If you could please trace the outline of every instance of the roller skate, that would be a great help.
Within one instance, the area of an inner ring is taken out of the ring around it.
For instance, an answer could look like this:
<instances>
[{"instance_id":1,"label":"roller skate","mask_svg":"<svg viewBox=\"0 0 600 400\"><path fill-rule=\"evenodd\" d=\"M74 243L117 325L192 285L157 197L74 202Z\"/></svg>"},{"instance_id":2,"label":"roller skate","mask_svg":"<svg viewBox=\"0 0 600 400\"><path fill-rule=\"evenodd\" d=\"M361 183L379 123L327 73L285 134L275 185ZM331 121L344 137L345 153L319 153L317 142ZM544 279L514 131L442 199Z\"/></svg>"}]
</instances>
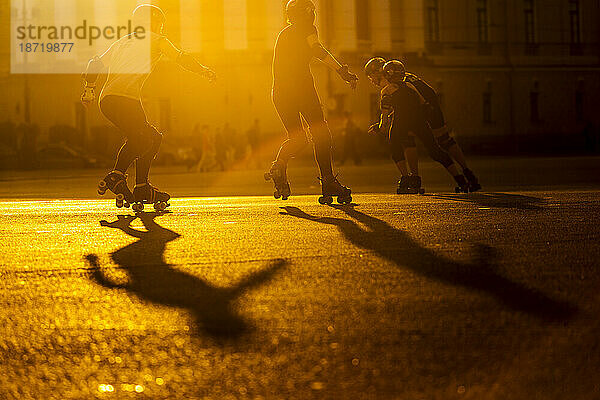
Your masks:
<instances>
[{"instance_id":1,"label":"roller skate","mask_svg":"<svg viewBox=\"0 0 600 400\"><path fill-rule=\"evenodd\" d=\"M289 183L287 180L286 167L285 165L276 161L275 163L274 161L270 170L263 175L266 181L272 180L274 184L275 189L274 194L274 198L277 199L287 200L291 194L291 191Z\"/></svg>"},{"instance_id":2,"label":"roller skate","mask_svg":"<svg viewBox=\"0 0 600 400\"><path fill-rule=\"evenodd\" d=\"M340 204L350 204L352 201L351 193L351 189L347 187L340 184L336 177L332 176L328 178L321 178L322 196L318 200L320 204L325 205L325 204L330 205L333 203L333 197L337 197L337 202Z\"/></svg>"},{"instance_id":3,"label":"roller skate","mask_svg":"<svg viewBox=\"0 0 600 400\"><path fill-rule=\"evenodd\" d=\"M469 184L466 179L464 175L458 175L454 177L454 178L458 186L456 187L455 188L455 192L458 193L469 193L470 189Z\"/></svg>"},{"instance_id":4,"label":"roller skate","mask_svg":"<svg viewBox=\"0 0 600 400\"><path fill-rule=\"evenodd\" d=\"M469 192L475 192L481 190L482 188L479 182L477 177L475 175L470 169L466 168L463 171L464 175L468 182L469 190Z\"/></svg>"},{"instance_id":5,"label":"roller skate","mask_svg":"<svg viewBox=\"0 0 600 400\"><path fill-rule=\"evenodd\" d=\"M158 190L148 182L144 184L137 184L133 190L134 203L132 206L133 211L138 212L143 212L145 204L153 204L156 211L162 212L171 205L168 202L170 198L169 194Z\"/></svg>"},{"instance_id":6,"label":"roller skate","mask_svg":"<svg viewBox=\"0 0 600 400\"><path fill-rule=\"evenodd\" d=\"M97 191L99 195L103 195L109 190L116 195L116 206L120 208L124 207L129 208L134 201L134 197L127 184L127 175L119 171L111 171L104 179L99 182Z\"/></svg>"},{"instance_id":7,"label":"roller skate","mask_svg":"<svg viewBox=\"0 0 600 400\"><path fill-rule=\"evenodd\" d=\"M411 176L402 177L401 181L398 183L397 194L424 194L425 190L421 186L422 182L420 176L414 175L409 175Z\"/></svg>"}]
</instances>

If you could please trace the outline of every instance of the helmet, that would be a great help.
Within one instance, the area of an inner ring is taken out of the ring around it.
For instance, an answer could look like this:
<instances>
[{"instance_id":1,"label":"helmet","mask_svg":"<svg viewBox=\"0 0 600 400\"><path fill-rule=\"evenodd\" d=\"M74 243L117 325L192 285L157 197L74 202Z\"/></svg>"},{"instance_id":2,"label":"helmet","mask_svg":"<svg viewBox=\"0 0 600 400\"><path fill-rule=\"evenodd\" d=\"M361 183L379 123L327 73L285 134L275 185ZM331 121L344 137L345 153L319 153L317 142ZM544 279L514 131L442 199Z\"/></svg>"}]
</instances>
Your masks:
<instances>
[{"instance_id":1,"label":"helmet","mask_svg":"<svg viewBox=\"0 0 600 400\"><path fill-rule=\"evenodd\" d=\"M365 66L365 74L375 85L379 85L380 80L383 72L383 68L386 63L385 59L380 57L376 57L369 60Z\"/></svg>"},{"instance_id":2,"label":"helmet","mask_svg":"<svg viewBox=\"0 0 600 400\"><path fill-rule=\"evenodd\" d=\"M286 11L288 22L292 24L300 22L310 22L310 25L314 23L315 16L315 12L316 8L314 4L311 0L290 0L287 4Z\"/></svg>"},{"instance_id":3,"label":"helmet","mask_svg":"<svg viewBox=\"0 0 600 400\"><path fill-rule=\"evenodd\" d=\"M397 60L392 60L388 62L383 66L383 71L384 75L389 82L394 83L398 83L403 82L406 73L406 69L404 65L401 61Z\"/></svg>"},{"instance_id":4,"label":"helmet","mask_svg":"<svg viewBox=\"0 0 600 400\"><path fill-rule=\"evenodd\" d=\"M141 25L149 23L152 30L158 33L162 33L166 19L164 12L158 7L154 5L148 4L143 4L136 7L133 12L133 21Z\"/></svg>"}]
</instances>

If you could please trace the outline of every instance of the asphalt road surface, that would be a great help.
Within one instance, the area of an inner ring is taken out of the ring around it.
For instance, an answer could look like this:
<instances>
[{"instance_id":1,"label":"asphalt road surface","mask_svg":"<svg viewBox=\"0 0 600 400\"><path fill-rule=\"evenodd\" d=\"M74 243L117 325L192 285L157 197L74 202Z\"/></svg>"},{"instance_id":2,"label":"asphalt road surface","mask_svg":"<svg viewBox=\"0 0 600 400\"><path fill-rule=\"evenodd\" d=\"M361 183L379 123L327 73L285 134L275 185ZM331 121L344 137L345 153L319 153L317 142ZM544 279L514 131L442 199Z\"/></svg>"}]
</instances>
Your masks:
<instances>
[{"instance_id":1,"label":"asphalt road surface","mask_svg":"<svg viewBox=\"0 0 600 400\"><path fill-rule=\"evenodd\" d=\"M600 196L591 178L569 190L564 179L552 190L491 191L459 196L447 189L422 196L400 196L380 193L355 195L353 206L320 206L313 195L297 196L284 203L267 196L175 198L169 214L144 213L136 216L129 210L116 210L111 199L43 200L40 188L25 194L17 188L24 181L7 179L0 183L0 192L11 196L0 204L0 399L145 399L592 399L600 397L599 287ZM64 186L71 188L70 179L87 181L88 177L62 179Z\"/></svg>"}]
</instances>

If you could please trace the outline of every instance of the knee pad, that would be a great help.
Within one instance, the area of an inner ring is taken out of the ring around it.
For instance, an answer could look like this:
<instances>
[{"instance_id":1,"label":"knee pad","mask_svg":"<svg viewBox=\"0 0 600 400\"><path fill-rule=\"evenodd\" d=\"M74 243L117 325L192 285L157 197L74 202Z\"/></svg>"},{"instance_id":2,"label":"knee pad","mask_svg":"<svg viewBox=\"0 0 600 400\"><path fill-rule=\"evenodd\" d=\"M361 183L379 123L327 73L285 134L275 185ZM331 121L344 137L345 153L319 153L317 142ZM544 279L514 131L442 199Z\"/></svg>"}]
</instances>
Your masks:
<instances>
[{"instance_id":1,"label":"knee pad","mask_svg":"<svg viewBox=\"0 0 600 400\"><path fill-rule=\"evenodd\" d=\"M453 161L449 155L443 150L438 146L436 145L434 149L429 149L430 156L434 161L438 162L446 168L453 164Z\"/></svg>"},{"instance_id":2,"label":"knee pad","mask_svg":"<svg viewBox=\"0 0 600 400\"><path fill-rule=\"evenodd\" d=\"M436 140L438 144L443 150L447 151L453 146L457 143L456 142L454 138L450 136L448 132L446 132L446 133L436 138Z\"/></svg>"}]
</instances>

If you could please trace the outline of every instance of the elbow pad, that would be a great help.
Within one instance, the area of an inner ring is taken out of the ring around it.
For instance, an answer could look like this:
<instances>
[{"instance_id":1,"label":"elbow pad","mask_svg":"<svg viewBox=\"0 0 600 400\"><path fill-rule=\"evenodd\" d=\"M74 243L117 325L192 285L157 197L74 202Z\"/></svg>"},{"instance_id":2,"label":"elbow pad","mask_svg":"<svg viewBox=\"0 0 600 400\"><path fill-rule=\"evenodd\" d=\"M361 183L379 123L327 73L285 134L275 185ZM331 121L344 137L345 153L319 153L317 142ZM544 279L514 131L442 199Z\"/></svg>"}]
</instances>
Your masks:
<instances>
[{"instance_id":1,"label":"elbow pad","mask_svg":"<svg viewBox=\"0 0 600 400\"><path fill-rule=\"evenodd\" d=\"M314 57L322 61L326 59L329 54L327 50L319 43L316 44L312 46L312 53Z\"/></svg>"},{"instance_id":2,"label":"elbow pad","mask_svg":"<svg viewBox=\"0 0 600 400\"><path fill-rule=\"evenodd\" d=\"M104 65L98 56L96 56L88 62L88 74L97 74L101 73L104 67Z\"/></svg>"}]
</instances>

